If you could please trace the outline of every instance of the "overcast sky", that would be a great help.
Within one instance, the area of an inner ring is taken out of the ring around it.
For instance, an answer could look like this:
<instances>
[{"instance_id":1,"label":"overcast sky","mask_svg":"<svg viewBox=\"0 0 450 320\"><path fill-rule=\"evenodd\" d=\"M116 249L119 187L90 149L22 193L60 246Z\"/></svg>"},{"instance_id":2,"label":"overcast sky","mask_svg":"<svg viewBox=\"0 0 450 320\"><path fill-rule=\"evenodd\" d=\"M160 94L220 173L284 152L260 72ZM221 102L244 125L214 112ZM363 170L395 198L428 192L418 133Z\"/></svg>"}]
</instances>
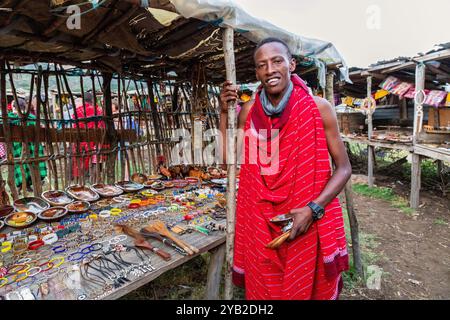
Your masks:
<instances>
[{"instance_id":1,"label":"overcast sky","mask_svg":"<svg viewBox=\"0 0 450 320\"><path fill-rule=\"evenodd\" d=\"M279 0L275 1L259 0L235 0L248 12L254 16L265 19L291 32L304 36L332 42L350 66L365 67L380 60L387 60L402 56L413 56L420 52L426 52L432 49L435 44L450 42L450 0L312 0Z\"/></svg>"}]
</instances>

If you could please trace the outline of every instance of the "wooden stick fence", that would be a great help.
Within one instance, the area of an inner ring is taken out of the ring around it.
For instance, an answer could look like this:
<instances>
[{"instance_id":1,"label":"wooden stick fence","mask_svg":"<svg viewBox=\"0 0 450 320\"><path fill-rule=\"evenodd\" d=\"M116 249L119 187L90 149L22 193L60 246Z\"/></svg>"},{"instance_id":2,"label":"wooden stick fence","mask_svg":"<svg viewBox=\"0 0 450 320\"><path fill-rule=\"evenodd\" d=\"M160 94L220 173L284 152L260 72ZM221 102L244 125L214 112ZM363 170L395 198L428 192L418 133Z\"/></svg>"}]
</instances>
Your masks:
<instances>
[{"instance_id":1,"label":"wooden stick fence","mask_svg":"<svg viewBox=\"0 0 450 320\"><path fill-rule=\"evenodd\" d=\"M171 150L178 142L172 139L176 129L183 128L192 130L194 126L192 112L206 119L206 128L218 128L218 115L216 106L211 103L214 99L215 87L207 83L201 69L199 73L200 81L197 85L205 102L203 107L197 110L190 99L195 93L191 83L171 82L165 81L159 89L155 80L145 81L92 72L84 72L77 75L66 72L62 66L55 64L44 69L40 66L37 70L12 69L4 59L0 64L0 101L2 114L0 128L0 143L5 143L6 157L0 160L0 168L7 168L7 185L13 199L29 196L26 167L30 168L30 176L34 195L39 196L43 190L54 189L63 189L72 184L92 184L98 182L112 182L129 178L133 172L154 173L158 170L156 160L158 155L164 155L169 166L171 162ZM7 82L7 76L16 106L20 104L13 75L17 73L30 75L29 99L25 110L18 110L18 119L14 121L8 117ZM81 95L81 112L77 107L77 101L67 75L78 80L82 93L90 89L94 98L93 115L89 114L84 94ZM112 85L117 82L117 101L119 108L117 113L112 112ZM103 96L102 113L98 115L96 88L100 88ZM41 183L40 163L45 163L48 178L45 184ZM136 102L134 106L130 104L128 90L132 84L135 88ZM49 90L50 79L54 80L56 87L55 99L50 99ZM13 148L15 143L20 144L21 152L20 157L14 157ZM35 118L30 116L32 100L36 96ZM17 173L22 179L20 196L15 180ZM166 86L170 86L170 95L164 90L160 90ZM0 185L5 187L2 170ZM74 168L78 168L78 174L74 175ZM90 84L83 77L90 77ZM30 155L30 146L35 147ZM44 155L40 154L40 150L44 150ZM85 162L88 166L85 171Z\"/></svg>"}]
</instances>

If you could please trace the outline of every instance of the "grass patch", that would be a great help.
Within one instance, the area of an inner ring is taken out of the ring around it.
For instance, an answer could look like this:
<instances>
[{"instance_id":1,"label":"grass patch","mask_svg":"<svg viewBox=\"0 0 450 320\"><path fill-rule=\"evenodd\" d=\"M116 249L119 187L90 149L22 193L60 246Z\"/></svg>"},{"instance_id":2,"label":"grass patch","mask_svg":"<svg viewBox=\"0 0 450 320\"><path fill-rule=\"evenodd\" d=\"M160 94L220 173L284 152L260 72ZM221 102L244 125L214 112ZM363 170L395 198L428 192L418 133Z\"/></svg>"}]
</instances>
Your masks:
<instances>
[{"instance_id":1,"label":"grass patch","mask_svg":"<svg viewBox=\"0 0 450 320\"><path fill-rule=\"evenodd\" d=\"M411 216L415 211L415 210L409 207L409 202L404 198L400 196L394 194L393 189L386 187L370 187L367 185L358 183L353 185L353 191L360 195L362 195L371 198L380 199L389 202L394 207Z\"/></svg>"},{"instance_id":2,"label":"grass patch","mask_svg":"<svg viewBox=\"0 0 450 320\"><path fill-rule=\"evenodd\" d=\"M183 299L200 300L204 299L206 285L208 266L210 255L209 253L205 253L187 262L182 265L163 274L159 277L151 282L121 298L124 300L164 300Z\"/></svg>"},{"instance_id":3,"label":"grass patch","mask_svg":"<svg viewBox=\"0 0 450 320\"><path fill-rule=\"evenodd\" d=\"M448 221L447 223L444 219L440 218L438 218L434 220L434 224L439 225L448 226Z\"/></svg>"},{"instance_id":4,"label":"grass patch","mask_svg":"<svg viewBox=\"0 0 450 320\"><path fill-rule=\"evenodd\" d=\"M353 255L351 245L351 233L349 220L346 208L343 207L344 224L349 253L349 270L342 274L344 283L345 290L351 291L357 287L365 286L366 277L363 279L358 275L354 266ZM365 276L367 276L367 266L371 265L379 261L382 257L375 253L375 250L379 245L374 235L364 233L359 230L359 240L361 255L362 262Z\"/></svg>"}]
</instances>

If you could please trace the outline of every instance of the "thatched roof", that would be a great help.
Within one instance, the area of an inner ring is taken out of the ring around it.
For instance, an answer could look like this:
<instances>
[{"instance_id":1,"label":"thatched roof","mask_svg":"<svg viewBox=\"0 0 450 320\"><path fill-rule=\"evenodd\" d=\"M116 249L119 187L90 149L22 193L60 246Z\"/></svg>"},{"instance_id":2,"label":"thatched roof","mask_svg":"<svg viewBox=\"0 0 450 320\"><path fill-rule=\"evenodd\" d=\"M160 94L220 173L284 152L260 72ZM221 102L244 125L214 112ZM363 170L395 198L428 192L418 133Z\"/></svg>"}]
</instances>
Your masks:
<instances>
[{"instance_id":1,"label":"thatched roof","mask_svg":"<svg viewBox=\"0 0 450 320\"><path fill-rule=\"evenodd\" d=\"M326 64L334 66L345 66L345 62L331 43L302 37L283 30L265 21L252 17L231 1L219 0L213 5L204 0L154 0L150 1L130 0L97 0L98 5L93 8L92 3L81 0L0 0L0 32L0 57L23 64L38 62L55 62L117 73L165 79L170 71L180 79L189 79L192 75L192 66L200 61L205 65L208 78L216 82L223 81L225 74L222 46L222 26L232 26L235 30L235 46L237 78L241 82L249 82L254 80L253 51L257 42L268 35L278 36L288 41L291 48L301 63L298 68L299 72L310 70L317 58ZM80 5L80 29L69 29L67 22L74 21L67 11L68 7L74 4ZM151 7L147 8L141 6L150 3Z\"/></svg>"}]
</instances>

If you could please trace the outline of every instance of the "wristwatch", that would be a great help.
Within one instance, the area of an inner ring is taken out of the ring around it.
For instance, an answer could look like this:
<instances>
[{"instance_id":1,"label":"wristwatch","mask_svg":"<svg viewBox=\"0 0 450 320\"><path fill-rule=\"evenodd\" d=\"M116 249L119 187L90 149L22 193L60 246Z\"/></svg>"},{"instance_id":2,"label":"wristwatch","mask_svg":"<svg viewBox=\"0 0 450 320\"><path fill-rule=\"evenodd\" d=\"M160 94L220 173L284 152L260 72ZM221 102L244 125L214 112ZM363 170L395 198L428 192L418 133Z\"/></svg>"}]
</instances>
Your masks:
<instances>
[{"instance_id":1,"label":"wristwatch","mask_svg":"<svg viewBox=\"0 0 450 320\"><path fill-rule=\"evenodd\" d=\"M306 205L311 208L313 213L313 221L316 221L322 218L325 213L325 212L324 208L317 204L313 202L310 202Z\"/></svg>"}]
</instances>

